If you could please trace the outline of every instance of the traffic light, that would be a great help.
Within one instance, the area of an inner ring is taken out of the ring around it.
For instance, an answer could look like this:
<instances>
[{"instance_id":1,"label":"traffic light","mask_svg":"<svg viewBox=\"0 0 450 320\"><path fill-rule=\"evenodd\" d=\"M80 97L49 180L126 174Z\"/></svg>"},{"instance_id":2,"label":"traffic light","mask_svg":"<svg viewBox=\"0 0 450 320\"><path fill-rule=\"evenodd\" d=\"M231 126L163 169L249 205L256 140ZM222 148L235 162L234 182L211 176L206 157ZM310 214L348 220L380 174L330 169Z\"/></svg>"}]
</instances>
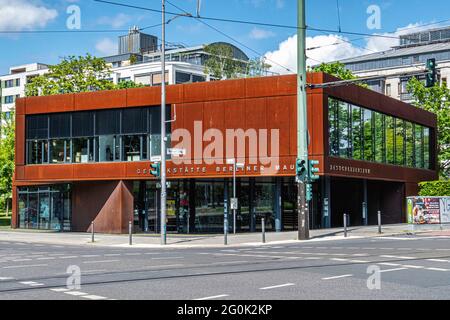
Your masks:
<instances>
[{"instance_id":1,"label":"traffic light","mask_svg":"<svg viewBox=\"0 0 450 320\"><path fill-rule=\"evenodd\" d=\"M313 198L312 184L308 183L306 185L306 199L307 201L311 201Z\"/></svg>"},{"instance_id":2,"label":"traffic light","mask_svg":"<svg viewBox=\"0 0 450 320\"><path fill-rule=\"evenodd\" d=\"M296 162L296 174L298 179L305 181L307 177L307 171L306 162L305 160L297 159Z\"/></svg>"},{"instance_id":3,"label":"traffic light","mask_svg":"<svg viewBox=\"0 0 450 320\"><path fill-rule=\"evenodd\" d=\"M319 165L319 161L315 160L311 160L310 159L309 164L310 181L314 181L319 179L320 178L319 175L315 174L319 172L319 168L315 167L315 166Z\"/></svg>"},{"instance_id":4,"label":"traffic light","mask_svg":"<svg viewBox=\"0 0 450 320\"><path fill-rule=\"evenodd\" d=\"M426 63L426 68L428 72L426 75L426 87L429 88L434 86L437 80L436 64L436 60L433 58L429 59L428 59Z\"/></svg>"},{"instance_id":5,"label":"traffic light","mask_svg":"<svg viewBox=\"0 0 450 320\"><path fill-rule=\"evenodd\" d=\"M161 172L160 166L160 162L155 162L157 163L153 163L152 162L151 167L153 170L151 170L151 174L157 178L160 178Z\"/></svg>"}]
</instances>

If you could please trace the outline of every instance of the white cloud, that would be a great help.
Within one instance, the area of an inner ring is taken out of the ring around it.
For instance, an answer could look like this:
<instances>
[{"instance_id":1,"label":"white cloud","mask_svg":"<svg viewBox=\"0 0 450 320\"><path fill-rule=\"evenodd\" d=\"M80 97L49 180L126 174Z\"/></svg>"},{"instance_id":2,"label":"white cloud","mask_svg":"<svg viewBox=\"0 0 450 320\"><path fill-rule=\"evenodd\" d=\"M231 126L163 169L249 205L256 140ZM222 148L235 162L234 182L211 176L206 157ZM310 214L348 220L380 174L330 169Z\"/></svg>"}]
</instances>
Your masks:
<instances>
[{"instance_id":1,"label":"white cloud","mask_svg":"<svg viewBox=\"0 0 450 320\"><path fill-rule=\"evenodd\" d=\"M48 8L32 0L0 0L0 29L10 31L18 31L36 28L37 27L43 28L51 21L56 18L58 14L56 10Z\"/></svg>"},{"instance_id":2,"label":"white cloud","mask_svg":"<svg viewBox=\"0 0 450 320\"><path fill-rule=\"evenodd\" d=\"M96 43L95 47L97 51L101 54L105 56L109 56L117 54L117 43L109 38L104 38L102 39Z\"/></svg>"},{"instance_id":3,"label":"white cloud","mask_svg":"<svg viewBox=\"0 0 450 320\"><path fill-rule=\"evenodd\" d=\"M113 17L111 17L103 16L98 19L98 24L103 25L108 25L114 28L119 28L129 24L129 23L133 21L133 18L129 15L121 13L120 13Z\"/></svg>"},{"instance_id":4,"label":"white cloud","mask_svg":"<svg viewBox=\"0 0 450 320\"><path fill-rule=\"evenodd\" d=\"M415 23L404 27L398 28L395 32L379 34L387 37L369 37L364 44L356 45L345 41L350 41L345 36L331 34L312 37L307 37L306 42L307 51L307 55L310 59L307 60L307 66L315 65L321 62L327 62L336 61L371 53L388 50L394 46L399 45L399 41L398 36L409 33L419 32L425 30L438 27L437 23L433 25L421 23ZM286 69L274 63L275 62L295 71L297 67L297 35L294 35L280 43L277 50L272 51L265 54L269 64L272 65L271 71L279 73L287 73Z\"/></svg>"},{"instance_id":5,"label":"white cloud","mask_svg":"<svg viewBox=\"0 0 450 320\"><path fill-rule=\"evenodd\" d=\"M251 31L249 35L250 38L258 40L266 39L271 37L275 36L275 33L271 31L265 30L260 28L254 27Z\"/></svg>"}]
</instances>

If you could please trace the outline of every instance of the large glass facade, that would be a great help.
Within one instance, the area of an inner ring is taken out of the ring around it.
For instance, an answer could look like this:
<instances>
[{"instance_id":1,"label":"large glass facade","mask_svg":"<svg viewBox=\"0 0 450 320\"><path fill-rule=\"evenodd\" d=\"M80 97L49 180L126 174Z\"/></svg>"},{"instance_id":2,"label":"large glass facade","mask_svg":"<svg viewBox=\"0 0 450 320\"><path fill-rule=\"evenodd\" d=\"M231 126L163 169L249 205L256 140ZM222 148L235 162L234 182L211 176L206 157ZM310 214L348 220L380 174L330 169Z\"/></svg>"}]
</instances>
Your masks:
<instances>
[{"instance_id":1,"label":"large glass facade","mask_svg":"<svg viewBox=\"0 0 450 320\"><path fill-rule=\"evenodd\" d=\"M19 188L18 193L18 203L19 227L27 229L41 229L50 230L71 231L71 196L70 185L65 184L63 185L46 186L23 188Z\"/></svg>"},{"instance_id":2,"label":"large glass facade","mask_svg":"<svg viewBox=\"0 0 450 320\"><path fill-rule=\"evenodd\" d=\"M330 97L328 101L329 141L329 155L360 160L404 166L430 169L430 129L411 122L347 103Z\"/></svg>"},{"instance_id":3,"label":"large glass facade","mask_svg":"<svg viewBox=\"0 0 450 320\"><path fill-rule=\"evenodd\" d=\"M26 117L26 140L27 164L48 164L102 162L123 161L141 161L149 159L153 156L159 156L161 148L160 120L161 118L160 107L148 107L146 108L134 108L78 112L43 115L31 115ZM170 142L171 127L169 122L166 127L168 141ZM170 119L170 107L167 107L167 119Z\"/></svg>"}]
</instances>

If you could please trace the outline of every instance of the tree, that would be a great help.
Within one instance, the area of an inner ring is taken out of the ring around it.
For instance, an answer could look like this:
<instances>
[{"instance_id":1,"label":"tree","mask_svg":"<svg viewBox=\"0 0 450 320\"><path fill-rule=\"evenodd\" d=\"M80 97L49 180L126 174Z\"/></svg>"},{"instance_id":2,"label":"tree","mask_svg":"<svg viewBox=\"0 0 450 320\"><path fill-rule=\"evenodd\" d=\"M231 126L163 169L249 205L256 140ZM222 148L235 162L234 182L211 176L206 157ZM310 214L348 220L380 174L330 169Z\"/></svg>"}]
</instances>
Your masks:
<instances>
[{"instance_id":1,"label":"tree","mask_svg":"<svg viewBox=\"0 0 450 320\"><path fill-rule=\"evenodd\" d=\"M12 181L14 169L14 165L15 127L14 116L12 115L6 119L5 113L1 113L0 121L2 126L0 144L0 202L6 209L7 215L9 212L9 201L12 197Z\"/></svg>"},{"instance_id":2,"label":"tree","mask_svg":"<svg viewBox=\"0 0 450 320\"><path fill-rule=\"evenodd\" d=\"M242 74L245 69L243 62L238 60L234 58L233 53L233 49L229 45L218 43L208 45L204 46L204 51L209 55L205 62L204 69L205 74L211 74L214 78L221 79L231 79L238 78Z\"/></svg>"},{"instance_id":3,"label":"tree","mask_svg":"<svg viewBox=\"0 0 450 320\"><path fill-rule=\"evenodd\" d=\"M438 159L440 175L447 179L450 177L450 90L445 83L440 84L436 83L434 87L426 88L424 83L414 77L408 82L407 88L408 92L412 93L414 100L413 104L418 107L436 114L438 126L437 140L438 148Z\"/></svg>"},{"instance_id":4,"label":"tree","mask_svg":"<svg viewBox=\"0 0 450 320\"><path fill-rule=\"evenodd\" d=\"M313 72L323 72L334 76L339 78L343 80L348 80L357 79L357 77L349 70L345 68L345 65L340 62L334 62L330 63L321 63L321 64L310 69Z\"/></svg>"},{"instance_id":5,"label":"tree","mask_svg":"<svg viewBox=\"0 0 450 320\"><path fill-rule=\"evenodd\" d=\"M110 80L111 70L103 59L94 57L89 54L78 57L72 56L63 59L59 64L49 67L49 72L45 74L32 78L30 82L26 85L25 91L27 96L51 95L67 93L72 93L105 90L110 90L122 88L121 85L116 85ZM133 87L128 82L127 87Z\"/></svg>"},{"instance_id":6,"label":"tree","mask_svg":"<svg viewBox=\"0 0 450 320\"><path fill-rule=\"evenodd\" d=\"M266 63L264 58L252 58L254 59L250 59L246 65L246 76L249 77L259 77L267 75L267 73L271 67L271 65Z\"/></svg>"}]
</instances>

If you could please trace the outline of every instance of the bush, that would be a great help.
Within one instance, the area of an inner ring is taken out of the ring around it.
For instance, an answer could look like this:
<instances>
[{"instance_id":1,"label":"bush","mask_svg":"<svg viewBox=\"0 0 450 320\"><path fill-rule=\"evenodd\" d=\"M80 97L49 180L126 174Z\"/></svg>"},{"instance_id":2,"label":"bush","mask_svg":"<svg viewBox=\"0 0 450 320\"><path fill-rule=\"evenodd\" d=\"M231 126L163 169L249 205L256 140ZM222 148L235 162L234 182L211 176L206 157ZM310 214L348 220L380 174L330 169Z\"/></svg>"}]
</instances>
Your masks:
<instances>
[{"instance_id":1,"label":"bush","mask_svg":"<svg viewBox=\"0 0 450 320\"><path fill-rule=\"evenodd\" d=\"M419 189L420 187L419 195L422 196L450 196L450 181L429 181L427 182L423 182L419 183Z\"/></svg>"}]
</instances>

